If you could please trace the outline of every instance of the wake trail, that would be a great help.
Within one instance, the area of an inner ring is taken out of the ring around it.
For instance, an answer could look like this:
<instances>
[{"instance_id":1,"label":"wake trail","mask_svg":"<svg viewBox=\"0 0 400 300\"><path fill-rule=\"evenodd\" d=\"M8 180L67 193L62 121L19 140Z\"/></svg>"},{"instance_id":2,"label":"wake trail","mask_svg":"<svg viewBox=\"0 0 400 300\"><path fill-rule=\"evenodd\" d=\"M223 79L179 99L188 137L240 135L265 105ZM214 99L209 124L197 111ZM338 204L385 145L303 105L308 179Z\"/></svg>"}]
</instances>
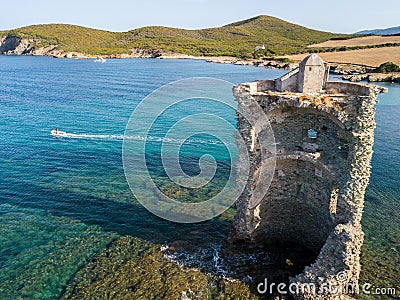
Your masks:
<instances>
[{"instance_id":1,"label":"wake trail","mask_svg":"<svg viewBox=\"0 0 400 300\"><path fill-rule=\"evenodd\" d=\"M142 141L157 143L184 144L182 143L189 144L201 144L216 145L220 145L225 144L219 140L207 139L196 138L186 139L178 139L162 137L152 136L148 136L146 137L138 135L126 135L104 134L84 134L66 133L61 136L57 136L57 138L68 139L81 139L96 140L119 141L127 140Z\"/></svg>"}]
</instances>

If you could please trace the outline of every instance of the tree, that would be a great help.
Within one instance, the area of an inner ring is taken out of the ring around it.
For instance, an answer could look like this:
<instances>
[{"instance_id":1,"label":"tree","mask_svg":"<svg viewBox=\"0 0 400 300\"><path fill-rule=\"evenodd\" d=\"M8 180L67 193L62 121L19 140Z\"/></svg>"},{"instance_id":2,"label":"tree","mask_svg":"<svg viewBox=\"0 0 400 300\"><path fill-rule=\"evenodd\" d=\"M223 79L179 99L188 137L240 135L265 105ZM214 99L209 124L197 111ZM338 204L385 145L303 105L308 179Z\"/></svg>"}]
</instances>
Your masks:
<instances>
[{"instance_id":1,"label":"tree","mask_svg":"<svg viewBox=\"0 0 400 300\"><path fill-rule=\"evenodd\" d=\"M396 72L400 72L400 67L392 62L386 62L382 64L375 70L375 72L382 73Z\"/></svg>"}]
</instances>

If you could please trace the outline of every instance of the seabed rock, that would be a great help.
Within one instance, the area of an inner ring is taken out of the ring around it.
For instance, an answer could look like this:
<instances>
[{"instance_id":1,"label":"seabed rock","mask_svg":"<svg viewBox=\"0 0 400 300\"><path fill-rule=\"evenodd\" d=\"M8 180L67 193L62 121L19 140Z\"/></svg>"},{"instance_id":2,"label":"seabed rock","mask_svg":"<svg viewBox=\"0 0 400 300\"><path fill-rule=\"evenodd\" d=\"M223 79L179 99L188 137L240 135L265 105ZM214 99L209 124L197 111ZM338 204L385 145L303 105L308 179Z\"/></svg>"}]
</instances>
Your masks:
<instances>
[{"instance_id":1,"label":"seabed rock","mask_svg":"<svg viewBox=\"0 0 400 300\"><path fill-rule=\"evenodd\" d=\"M61 299L165 299L258 299L258 297L254 294L240 281L214 277L197 269L179 265L166 259L159 246L130 236L125 236L115 241L107 248L94 257L84 268L77 272L76 276L69 283Z\"/></svg>"}]
</instances>

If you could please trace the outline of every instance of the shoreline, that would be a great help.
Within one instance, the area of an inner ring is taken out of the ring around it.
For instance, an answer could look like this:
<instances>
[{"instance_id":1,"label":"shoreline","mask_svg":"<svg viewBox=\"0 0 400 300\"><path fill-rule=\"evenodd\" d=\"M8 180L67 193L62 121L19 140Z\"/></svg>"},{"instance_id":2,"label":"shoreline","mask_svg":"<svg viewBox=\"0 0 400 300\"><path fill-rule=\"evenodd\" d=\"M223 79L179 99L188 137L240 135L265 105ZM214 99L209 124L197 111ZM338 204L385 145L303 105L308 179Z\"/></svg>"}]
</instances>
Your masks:
<instances>
[{"instance_id":1,"label":"shoreline","mask_svg":"<svg viewBox=\"0 0 400 300\"><path fill-rule=\"evenodd\" d=\"M229 56L196 56L183 54L169 53L163 53L158 50L152 50L134 49L131 54L94 55L75 52L66 52L47 48L49 49L39 49L39 51L34 51L28 54L0 54L2 56L38 56L58 58L63 58L79 60L96 59L100 57L106 59L124 59L145 58L152 59L181 60L187 59L198 60L203 60L209 63L230 64L244 66L265 67L263 68L291 70L299 66L299 61L293 60L286 62L274 59L245 59ZM400 83L400 72L382 73L374 73L376 67L360 64L350 63L330 62L331 67L330 74L341 76L341 79L352 82L359 82L365 80L369 82L385 82ZM304 53L304 56L309 55Z\"/></svg>"}]
</instances>

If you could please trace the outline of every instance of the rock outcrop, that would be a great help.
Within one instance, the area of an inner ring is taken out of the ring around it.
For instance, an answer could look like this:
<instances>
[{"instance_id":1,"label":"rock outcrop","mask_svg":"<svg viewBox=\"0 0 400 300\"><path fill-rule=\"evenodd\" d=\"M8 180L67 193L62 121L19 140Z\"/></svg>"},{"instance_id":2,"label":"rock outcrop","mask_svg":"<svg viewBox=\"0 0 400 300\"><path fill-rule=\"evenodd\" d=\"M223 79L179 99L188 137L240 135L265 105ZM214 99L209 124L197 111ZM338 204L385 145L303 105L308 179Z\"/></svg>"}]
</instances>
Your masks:
<instances>
[{"instance_id":1,"label":"rock outcrop","mask_svg":"<svg viewBox=\"0 0 400 300\"><path fill-rule=\"evenodd\" d=\"M149 243L134 237L126 236L114 241L110 246L99 253L83 268L77 272L75 276L69 283L60 299L72 299L185 299L255 299L259 298L247 287L239 281L222 278L220 279L194 268L187 267L168 260L158 246Z\"/></svg>"},{"instance_id":2,"label":"rock outcrop","mask_svg":"<svg viewBox=\"0 0 400 300\"><path fill-rule=\"evenodd\" d=\"M351 82L359 82L365 80L372 82L395 82L400 83L400 73L376 73L376 68L366 66L350 64L331 64L331 74L342 75L342 79L347 80Z\"/></svg>"},{"instance_id":3,"label":"rock outcrop","mask_svg":"<svg viewBox=\"0 0 400 300\"><path fill-rule=\"evenodd\" d=\"M35 40L27 39L22 39L18 37L14 36L5 36L0 39L0 54L17 55L24 55L28 54L32 52L36 43L36 41Z\"/></svg>"},{"instance_id":4,"label":"rock outcrop","mask_svg":"<svg viewBox=\"0 0 400 300\"><path fill-rule=\"evenodd\" d=\"M395 82L400 83L400 73L368 73L364 74L353 74L345 75L341 78L348 80L352 82L358 82L363 80L367 80L370 82Z\"/></svg>"},{"instance_id":5,"label":"rock outcrop","mask_svg":"<svg viewBox=\"0 0 400 300\"><path fill-rule=\"evenodd\" d=\"M0 37L0 55L24 55L47 56L59 56L62 51L57 51L57 45L39 46L41 42L41 39L25 38L21 38L17 36L13 36L9 35L10 36L4 36Z\"/></svg>"},{"instance_id":6,"label":"rock outcrop","mask_svg":"<svg viewBox=\"0 0 400 300\"><path fill-rule=\"evenodd\" d=\"M333 63L331 64L330 65L330 70L332 74L341 75L351 75L364 74L370 72L371 72L376 68L362 65L349 64L337 63Z\"/></svg>"},{"instance_id":7,"label":"rock outcrop","mask_svg":"<svg viewBox=\"0 0 400 300\"><path fill-rule=\"evenodd\" d=\"M284 62L276 60L269 60L249 59L245 60L236 58L234 57L216 57L214 58L209 58L208 57L207 62L213 63L230 64L247 66L266 67L264 68L278 69L291 70L297 67L298 65L299 64L288 62Z\"/></svg>"},{"instance_id":8,"label":"rock outcrop","mask_svg":"<svg viewBox=\"0 0 400 300\"><path fill-rule=\"evenodd\" d=\"M78 59L95 58L99 55L95 55L77 52L70 52L59 49L59 45L53 45L41 46L40 43L43 42L39 39L27 38L21 38L17 36L8 35L10 36L0 36L0 55L20 55L43 56L49 56L57 58L69 58ZM100 55L104 58L158 58L162 56L162 52L160 50L132 48L130 54L124 53L117 53L109 55Z\"/></svg>"},{"instance_id":9,"label":"rock outcrop","mask_svg":"<svg viewBox=\"0 0 400 300\"><path fill-rule=\"evenodd\" d=\"M143 49L138 48L134 48L133 50L132 48L132 53L130 56L130 57L147 58L157 58L162 56L162 54L161 50Z\"/></svg>"}]
</instances>

